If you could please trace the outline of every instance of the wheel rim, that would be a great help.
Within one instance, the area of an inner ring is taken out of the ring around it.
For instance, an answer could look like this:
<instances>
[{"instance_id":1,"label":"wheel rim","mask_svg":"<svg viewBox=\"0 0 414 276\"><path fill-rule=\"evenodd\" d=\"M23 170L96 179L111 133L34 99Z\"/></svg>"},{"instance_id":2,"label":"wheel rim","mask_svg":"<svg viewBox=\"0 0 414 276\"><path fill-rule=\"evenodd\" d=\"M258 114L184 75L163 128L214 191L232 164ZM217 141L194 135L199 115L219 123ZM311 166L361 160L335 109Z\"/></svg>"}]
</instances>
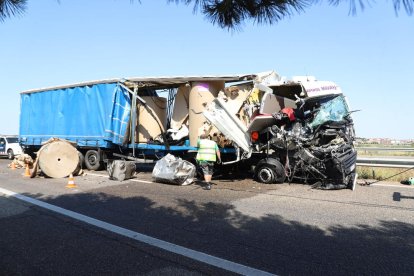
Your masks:
<instances>
[{"instance_id":1,"label":"wheel rim","mask_svg":"<svg viewBox=\"0 0 414 276\"><path fill-rule=\"evenodd\" d=\"M266 183L272 181L273 175L273 173L271 169L266 167L267 168L264 168L260 169L259 174L259 179Z\"/></svg>"},{"instance_id":2,"label":"wheel rim","mask_svg":"<svg viewBox=\"0 0 414 276\"><path fill-rule=\"evenodd\" d=\"M93 165L97 164L97 156L94 154L93 154L89 156L88 159L89 164Z\"/></svg>"}]
</instances>

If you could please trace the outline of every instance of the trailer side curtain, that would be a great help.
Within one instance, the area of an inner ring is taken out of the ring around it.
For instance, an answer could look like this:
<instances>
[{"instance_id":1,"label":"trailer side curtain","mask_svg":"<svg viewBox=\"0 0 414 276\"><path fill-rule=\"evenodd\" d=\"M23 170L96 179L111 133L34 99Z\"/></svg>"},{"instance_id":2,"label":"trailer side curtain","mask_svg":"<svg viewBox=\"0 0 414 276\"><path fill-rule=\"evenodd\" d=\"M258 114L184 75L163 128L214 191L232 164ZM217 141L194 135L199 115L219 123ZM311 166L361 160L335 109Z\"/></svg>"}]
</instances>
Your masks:
<instances>
[{"instance_id":1,"label":"trailer side curtain","mask_svg":"<svg viewBox=\"0 0 414 276\"><path fill-rule=\"evenodd\" d=\"M114 90L112 102L112 109L109 120L107 122L105 129L105 139L113 143L118 145L122 144L125 136L129 121L130 117L131 105L131 100L127 92L124 88L119 85L117 85Z\"/></svg>"},{"instance_id":2,"label":"trailer side curtain","mask_svg":"<svg viewBox=\"0 0 414 276\"><path fill-rule=\"evenodd\" d=\"M57 137L77 142L79 146L90 146L109 147L108 142L117 141L123 137L126 127L126 123L129 118L130 101L128 97L116 82L90 85L59 89L47 90L39 92L21 94L20 137L24 139L28 145L38 145L52 137Z\"/></svg>"}]
</instances>

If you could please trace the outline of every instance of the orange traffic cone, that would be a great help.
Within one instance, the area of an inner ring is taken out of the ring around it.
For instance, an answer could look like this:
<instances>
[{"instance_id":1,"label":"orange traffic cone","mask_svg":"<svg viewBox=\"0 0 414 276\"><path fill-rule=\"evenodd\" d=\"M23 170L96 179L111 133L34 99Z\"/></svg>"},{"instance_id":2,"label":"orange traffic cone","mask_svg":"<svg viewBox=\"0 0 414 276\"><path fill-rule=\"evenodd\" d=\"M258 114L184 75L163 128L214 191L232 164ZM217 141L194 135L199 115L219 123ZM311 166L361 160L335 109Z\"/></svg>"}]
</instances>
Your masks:
<instances>
[{"instance_id":1,"label":"orange traffic cone","mask_svg":"<svg viewBox=\"0 0 414 276\"><path fill-rule=\"evenodd\" d=\"M76 188L77 186L74 181L73 173L72 175L71 173L68 180L68 184L65 186L68 188Z\"/></svg>"},{"instance_id":2,"label":"orange traffic cone","mask_svg":"<svg viewBox=\"0 0 414 276\"><path fill-rule=\"evenodd\" d=\"M14 161L10 164L12 165L9 167L13 170L17 169L16 168Z\"/></svg>"},{"instance_id":3,"label":"orange traffic cone","mask_svg":"<svg viewBox=\"0 0 414 276\"><path fill-rule=\"evenodd\" d=\"M26 164L26 166L24 176L26 177L30 177L31 175L29 167L29 164Z\"/></svg>"}]
</instances>

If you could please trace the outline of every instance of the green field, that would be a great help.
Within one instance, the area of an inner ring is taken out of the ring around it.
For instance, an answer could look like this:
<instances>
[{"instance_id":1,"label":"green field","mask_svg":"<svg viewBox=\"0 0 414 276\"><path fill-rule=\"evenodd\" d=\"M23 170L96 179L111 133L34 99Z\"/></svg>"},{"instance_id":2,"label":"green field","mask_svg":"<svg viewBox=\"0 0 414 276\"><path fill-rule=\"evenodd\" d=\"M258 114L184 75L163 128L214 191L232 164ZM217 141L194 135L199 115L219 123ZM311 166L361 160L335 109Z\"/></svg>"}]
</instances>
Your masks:
<instances>
[{"instance_id":1,"label":"green field","mask_svg":"<svg viewBox=\"0 0 414 276\"><path fill-rule=\"evenodd\" d=\"M410 177L414 177L414 168L389 168L379 167L357 166L358 179L372 179L379 180L398 181L398 182L406 180ZM382 150L361 150L357 148L359 158L360 157L384 157L388 156L393 157L414 157L414 151L410 151L398 150L397 149L402 148L414 148L412 145L408 145L404 146L396 146L382 147L387 149L390 148L397 150L390 151ZM372 147L379 148L379 145L358 145L358 147Z\"/></svg>"},{"instance_id":2,"label":"green field","mask_svg":"<svg viewBox=\"0 0 414 276\"><path fill-rule=\"evenodd\" d=\"M406 180L410 177L414 177L414 168L407 170L410 168L393 168L373 167L361 166L357 166L357 171L359 180L360 179L372 179L379 180L396 181L398 182Z\"/></svg>"}]
</instances>

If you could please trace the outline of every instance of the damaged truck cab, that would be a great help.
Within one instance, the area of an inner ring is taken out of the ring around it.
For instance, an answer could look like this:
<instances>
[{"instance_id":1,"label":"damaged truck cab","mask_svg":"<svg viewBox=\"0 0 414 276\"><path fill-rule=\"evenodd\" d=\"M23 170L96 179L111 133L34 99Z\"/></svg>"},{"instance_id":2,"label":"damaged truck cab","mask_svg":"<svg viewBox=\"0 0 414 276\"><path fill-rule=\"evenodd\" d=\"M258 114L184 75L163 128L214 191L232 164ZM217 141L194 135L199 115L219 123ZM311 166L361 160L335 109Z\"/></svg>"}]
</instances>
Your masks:
<instances>
[{"instance_id":1,"label":"damaged truck cab","mask_svg":"<svg viewBox=\"0 0 414 276\"><path fill-rule=\"evenodd\" d=\"M341 90L335 83L328 81L318 81L313 77L296 77L289 81L273 76L273 78L256 81L252 93L257 100L255 105L250 105L248 99L244 107L250 115L248 121L245 125L237 118L228 113L226 102L220 99L216 99L205 113L206 118L235 143L237 151L235 162L240 161L250 164L254 171L254 175L257 180L264 183L281 183L285 181L298 181L312 184L322 189L336 189L349 188L354 189L357 176L355 171L357 154L353 144L355 135L353 123L347 101Z\"/></svg>"}]
</instances>

